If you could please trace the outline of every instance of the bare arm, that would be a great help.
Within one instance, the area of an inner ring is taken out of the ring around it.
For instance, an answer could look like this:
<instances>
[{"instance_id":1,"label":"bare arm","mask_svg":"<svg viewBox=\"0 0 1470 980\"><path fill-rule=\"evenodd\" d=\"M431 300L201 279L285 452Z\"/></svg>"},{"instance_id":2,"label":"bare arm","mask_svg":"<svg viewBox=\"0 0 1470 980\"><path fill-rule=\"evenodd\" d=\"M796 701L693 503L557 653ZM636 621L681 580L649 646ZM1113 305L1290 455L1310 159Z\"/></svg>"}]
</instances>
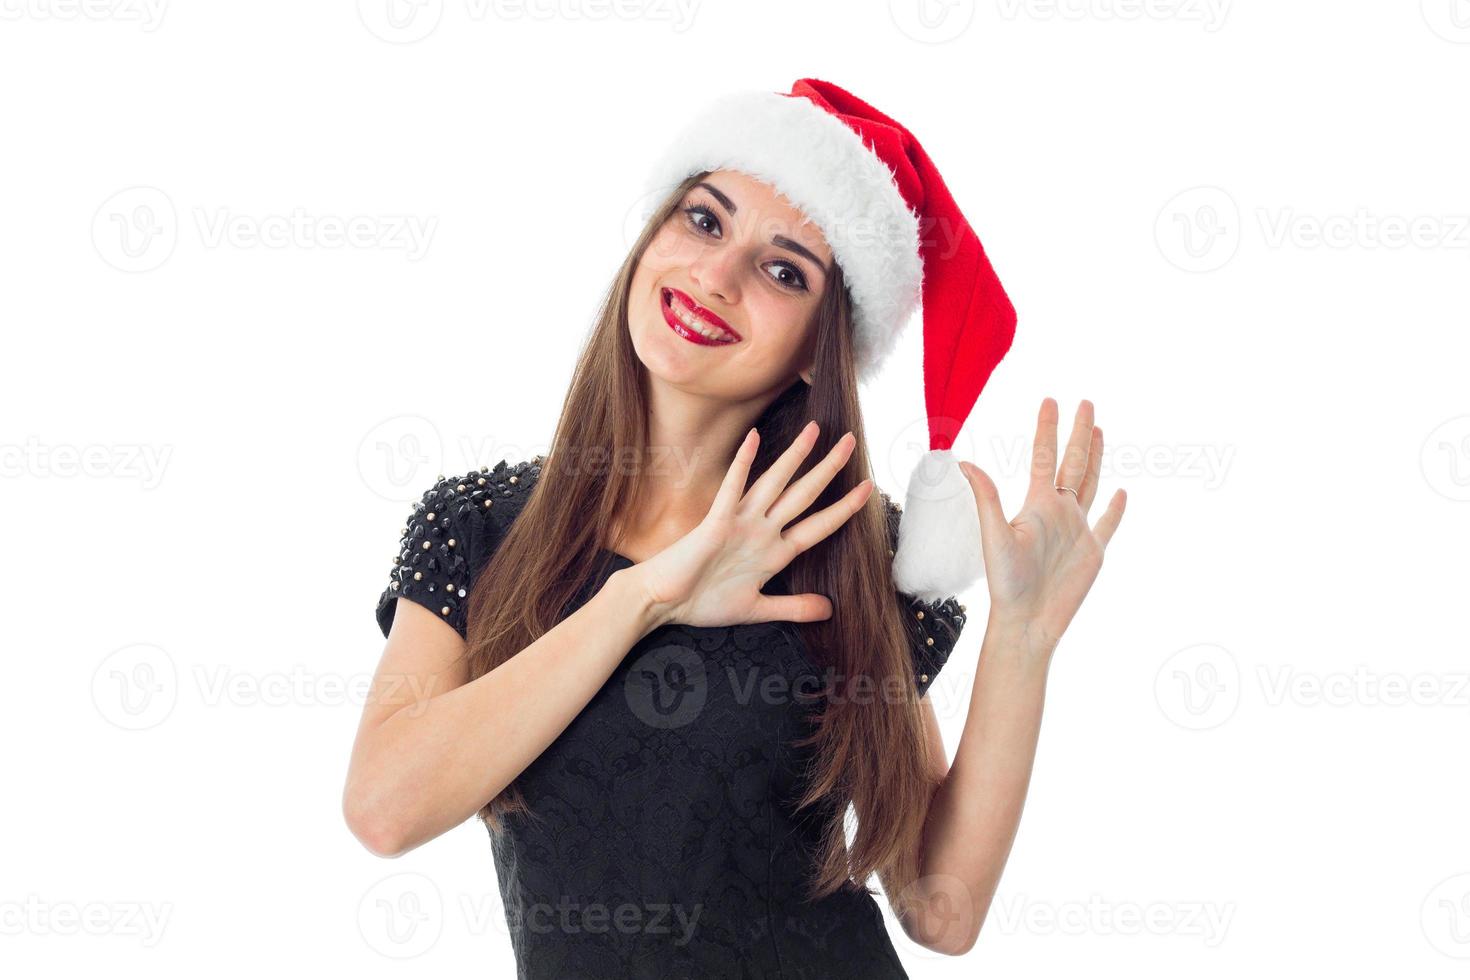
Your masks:
<instances>
[{"instance_id":1,"label":"bare arm","mask_svg":"<svg viewBox=\"0 0 1470 980\"><path fill-rule=\"evenodd\" d=\"M394 858L446 832L470 817L508 785L557 738L598 691L632 646L659 624L663 614L653 606L631 569L621 569L584 605L508 661L473 681L467 681L464 642L454 629L417 603L400 599L353 746L343 798L343 813L353 834L374 854Z\"/></svg>"},{"instance_id":2,"label":"bare arm","mask_svg":"<svg viewBox=\"0 0 1470 980\"><path fill-rule=\"evenodd\" d=\"M944 773L938 760L935 775L943 778L924 816L919 875L908 898L915 899L901 925L911 937L931 949L957 955L972 949L991 905L1016 834L1036 754L1047 676L1056 645L1100 572L1104 549L1121 520L1127 495L1119 489L1092 528L1085 521L1098 487L1103 442L1101 429L1094 425L1092 403L1082 400L1061 467L1057 468L1057 404L1047 397L1039 412L1027 498L1016 518L1006 521L993 480L972 464L961 463L977 498L991 609L966 722L953 765ZM933 708L925 702L927 737L936 760L944 759Z\"/></svg>"},{"instance_id":3,"label":"bare arm","mask_svg":"<svg viewBox=\"0 0 1470 980\"><path fill-rule=\"evenodd\" d=\"M920 878L915 886L919 912L901 924L913 940L935 950L957 955L972 949L987 915L1016 836L1034 765L1051 650L1032 650L1021 631L992 624L986 630L965 726L953 762L931 801L926 820ZM933 758L944 759L932 705L925 699L926 728L931 745L939 743Z\"/></svg>"}]
</instances>

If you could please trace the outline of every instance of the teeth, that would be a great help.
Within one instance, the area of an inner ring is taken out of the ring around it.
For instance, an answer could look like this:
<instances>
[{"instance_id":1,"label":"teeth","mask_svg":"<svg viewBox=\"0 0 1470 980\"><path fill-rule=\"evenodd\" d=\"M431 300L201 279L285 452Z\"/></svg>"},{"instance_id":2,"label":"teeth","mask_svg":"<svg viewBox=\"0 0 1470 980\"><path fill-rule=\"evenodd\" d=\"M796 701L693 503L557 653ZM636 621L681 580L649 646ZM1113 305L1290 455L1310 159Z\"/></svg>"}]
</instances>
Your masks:
<instances>
[{"instance_id":1,"label":"teeth","mask_svg":"<svg viewBox=\"0 0 1470 980\"><path fill-rule=\"evenodd\" d=\"M696 317L670 294L669 299L669 306L681 323L695 332L711 340L728 342L733 339L722 331L712 328Z\"/></svg>"}]
</instances>

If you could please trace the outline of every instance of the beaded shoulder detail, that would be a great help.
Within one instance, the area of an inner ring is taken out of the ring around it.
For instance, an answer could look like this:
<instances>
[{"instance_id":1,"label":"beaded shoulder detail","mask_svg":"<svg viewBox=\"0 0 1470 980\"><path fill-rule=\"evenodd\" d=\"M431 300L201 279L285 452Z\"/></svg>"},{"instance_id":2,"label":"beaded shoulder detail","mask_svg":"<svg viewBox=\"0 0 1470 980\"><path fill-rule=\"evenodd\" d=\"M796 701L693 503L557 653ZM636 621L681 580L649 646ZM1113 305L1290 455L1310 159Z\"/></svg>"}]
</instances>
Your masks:
<instances>
[{"instance_id":1,"label":"beaded shoulder detail","mask_svg":"<svg viewBox=\"0 0 1470 980\"><path fill-rule=\"evenodd\" d=\"M377 618L385 638L389 634L396 598L409 598L436 613L464 637L467 631L466 610L470 587L524 503L525 496L538 478L544 457L512 463L504 461L456 476L439 475L414 506L402 527L399 552L394 558L388 584L378 599Z\"/></svg>"},{"instance_id":2,"label":"beaded shoulder detail","mask_svg":"<svg viewBox=\"0 0 1470 980\"><path fill-rule=\"evenodd\" d=\"M914 680L920 696L924 695L952 653L967 619L966 607L953 596L937 602L929 602L895 589L911 639L914 664ZM879 491L887 520L889 536L889 558L896 553L902 510L886 493Z\"/></svg>"}]
</instances>

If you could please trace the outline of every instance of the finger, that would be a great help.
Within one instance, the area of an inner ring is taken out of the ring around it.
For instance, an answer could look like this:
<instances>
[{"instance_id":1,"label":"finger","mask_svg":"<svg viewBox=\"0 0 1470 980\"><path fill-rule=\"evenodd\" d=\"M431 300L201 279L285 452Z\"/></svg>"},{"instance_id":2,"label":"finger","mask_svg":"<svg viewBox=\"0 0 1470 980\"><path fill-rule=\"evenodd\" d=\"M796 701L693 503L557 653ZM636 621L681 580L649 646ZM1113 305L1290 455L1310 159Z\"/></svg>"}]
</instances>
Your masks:
<instances>
[{"instance_id":1,"label":"finger","mask_svg":"<svg viewBox=\"0 0 1470 980\"><path fill-rule=\"evenodd\" d=\"M785 489L770 507L767 515L783 527L802 514L818 497L847 463L856 445L856 437L850 430L829 451L827 455L798 480Z\"/></svg>"},{"instance_id":2,"label":"finger","mask_svg":"<svg viewBox=\"0 0 1470 980\"><path fill-rule=\"evenodd\" d=\"M782 539L796 547L796 553L801 553L828 537L846 522L850 517L864 506L874 486L872 479L865 479L838 500L788 528L782 534Z\"/></svg>"},{"instance_id":3,"label":"finger","mask_svg":"<svg viewBox=\"0 0 1470 980\"><path fill-rule=\"evenodd\" d=\"M737 450L711 506L710 513L725 516L733 515L747 482L750 467L758 452L759 446L759 432L753 427L746 435L745 439Z\"/></svg>"},{"instance_id":4,"label":"finger","mask_svg":"<svg viewBox=\"0 0 1470 980\"><path fill-rule=\"evenodd\" d=\"M1093 427L1087 467L1079 491L1079 500L1084 516L1088 513L1098 488L1100 473L1100 464L1103 447L1103 438L1101 426Z\"/></svg>"},{"instance_id":5,"label":"finger","mask_svg":"<svg viewBox=\"0 0 1470 980\"><path fill-rule=\"evenodd\" d=\"M756 513L765 514L777 496L786 486L794 472L809 453L819 436L819 427L814 420L807 424L790 445L766 470L756 481L745 495L743 503Z\"/></svg>"},{"instance_id":6,"label":"finger","mask_svg":"<svg viewBox=\"0 0 1470 980\"><path fill-rule=\"evenodd\" d=\"M1055 493L1056 456L1058 407L1054 399L1048 397L1043 399L1033 444L1030 484L1028 490L1029 497Z\"/></svg>"},{"instance_id":7,"label":"finger","mask_svg":"<svg viewBox=\"0 0 1470 980\"><path fill-rule=\"evenodd\" d=\"M833 611L831 599L816 593L805 593L796 595L781 595L763 596L758 599L752 613L753 622L815 622L829 619Z\"/></svg>"},{"instance_id":8,"label":"finger","mask_svg":"<svg viewBox=\"0 0 1470 980\"><path fill-rule=\"evenodd\" d=\"M1120 522L1126 505L1126 492L1121 488L1115 492L1111 499L1108 507L1093 526L1093 531L1105 549Z\"/></svg>"},{"instance_id":9,"label":"finger","mask_svg":"<svg viewBox=\"0 0 1470 980\"><path fill-rule=\"evenodd\" d=\"M1057 480L1054 486L1064 486L1077 490L1086 471L1094 424L1094 405L1090 400L1081 399L1074 420L1074 425L1061 461ZM1077 499L1080 504L1080 492Z\"/></svg>"},{"instance_id":10,"label":"finger","mask_svg":"<svg viewBox=\"0 0 1470 980\"><path fill-rule=\"evenodd\" d=\"M991 478L979 467L967 461L961 464L961 470L966 476L975 494L982 535L982 544L987 541L996 544L1000 542L1004 533L1009 529L1009 523L1005 518L997 487Z\"/></svg>"}]
</instances>

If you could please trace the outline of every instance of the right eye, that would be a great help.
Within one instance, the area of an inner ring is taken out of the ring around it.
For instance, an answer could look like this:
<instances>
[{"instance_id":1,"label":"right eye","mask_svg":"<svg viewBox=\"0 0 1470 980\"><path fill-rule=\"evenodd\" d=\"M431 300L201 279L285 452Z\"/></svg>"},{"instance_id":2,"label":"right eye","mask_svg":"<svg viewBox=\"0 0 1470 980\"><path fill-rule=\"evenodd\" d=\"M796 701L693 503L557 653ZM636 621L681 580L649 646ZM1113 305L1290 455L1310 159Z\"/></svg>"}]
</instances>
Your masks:
<instances>
[{"instance_id":1,"label":"right eye","mask_svg":"<svg viewBox=\"0 0 1470 980\"><path fill-rule=\"evenodd\" d=\"M701 220L706 220L711 223L717 232L719 228L719 222L712 210L705 206L696 204L683 209L688 224L700 234L707 235L712 234L701 224Z\"/></svg>"}]
</instances>

